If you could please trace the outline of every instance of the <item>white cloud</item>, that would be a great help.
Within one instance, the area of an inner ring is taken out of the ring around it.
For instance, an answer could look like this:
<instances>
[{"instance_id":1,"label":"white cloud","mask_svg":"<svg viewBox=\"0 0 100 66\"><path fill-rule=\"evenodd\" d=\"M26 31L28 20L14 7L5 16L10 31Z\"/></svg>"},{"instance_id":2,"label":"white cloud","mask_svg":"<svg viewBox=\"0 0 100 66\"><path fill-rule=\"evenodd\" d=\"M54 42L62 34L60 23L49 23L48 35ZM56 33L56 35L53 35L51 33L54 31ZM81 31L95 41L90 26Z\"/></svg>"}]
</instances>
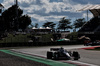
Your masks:
<instances>
[{"instance_id":1,"label":"white cloud","mask_svg":"<svg viewBox=\"0 0 100 66\"><path fill-rule=\"evenodd\" d=\"M8 0L10 1L6 0L3 0L3 3L2 3L5 8L6 9L10 7L10 6L14 4L14 0Z\"/></svg>"},{"instance_id":2,"label":"white cloud","mask_svg":"<svg viewBox=\"0 0 100 66\"><path fill-rule=\"evenodd\" d=\"M17 1L21 4L20 5L21 8L26 10L26 8L28 12L32 12L42 10L40 9L45 8L46 9L45 13L54 12L62 12L63 11L68 12L68 11L72 12L76 12L76 10L77 10L84 6L84 5L79 4L75 5L71 4L72 1L70 0L64 0L61 2L48 2L51 0L40 0L39 2L43 4L44 5L39 6L41 5L37 5L31 2L36 2L36 0L19 0ZM14 0L8 0L10 1L4 0L4 2L3 3L6 8L10 7L12 3L13 4L14 4ZM24 3L26 6L29 5L31 6L24 8L26 7L22 7L21 3L22 5Z\"/></svg>"},{"instance_id":3,"label":"white cloud","mask_svg":"<svg viewBox=\"0 0 100 66\"><path fill-rule=\"evenodd\" d=\"M87 13L83 13L82 17L84 18L88 17L89 19L93 17L92 13L88 13L88 16Z\"/></svg>"},{"instance_id":4,"label":"white cloud","mask_svg":"<svg viewBox=\"0 0 100 66\"><path fill-rule=\"evenodd\" d=\"M65 7L66 8L70 8L70 4L69 3L59 2L52 2L52 3L45 1L47 2L43 1L44 4L43 7L46 8L46 13L53 12L59 12L66 11ZM41 0L41 1L42 1L43 0ZM50 0L48 0L48 1L49 1Z\"/></svg>"},{"instance_id":5,"label":"white cloud","mask_svg":"<svg viewBox=\"0 0 100 66\"><path fill-rule=\"evenodd\" d=\"M33 18L38 20L38 22L43 22L50 21L54 21L52 22L58 21L63 17L67 17L68 19L68 16L59 16L55 15L47 16L42 16L35 14L30 14L31 18L32 16Z\"/></svg>"},{"instance_id":6,"label":"white cloud","mask_svg":"<svg viewBox=\"0 0 100 66\"><path fill-rule=\"evenodd\" d=\"M22 2L30 4L33 2L36 2L36 0L18 0L19 3L24 3Z\"/></svg>"},{"instance_id":7,"label":"white cloud","mask_svg":"<svg viewBox=\"0 0 100 66\"><path fill-rule=\"evenodd\" d=\"M31 18L32 17L38 20L40 22L48 20L46 19L44 19L46 18L36 14L32 14L32 16L30 13Z\"/></svg>"},{"instance_id":8,"label":"white cloud","mask_svg":"<svg viewBox=\"0 0 100 66\"><path fill-rule=\"evenodd\" d=\"M39 22L54 21L54 22L59 20L63 17L71 18L72 17L72 13L71 15L72 12L75 17L74 13L76 13L80 14L80 12L78 12L76 11L87 5L89 4L83 4L77 3L71 0L62 0L59 2L50 2L50 0L18 0L20 8L24 11L24 14L27 14L38 21ZM14 4L14 0L4 0L3 3L3 4L6 9L10 7ZM86 17L86 14L81 12L81 13L80 17ZM51 15L51 11L53 13L58 13L56 15L52 14ZM89 14L89 18L93 17L91 16L93 15ZM46 15L47 16L44 15L45 13ZM35 22L34 20L33 22Z\"/></svg>"}]
</instances>

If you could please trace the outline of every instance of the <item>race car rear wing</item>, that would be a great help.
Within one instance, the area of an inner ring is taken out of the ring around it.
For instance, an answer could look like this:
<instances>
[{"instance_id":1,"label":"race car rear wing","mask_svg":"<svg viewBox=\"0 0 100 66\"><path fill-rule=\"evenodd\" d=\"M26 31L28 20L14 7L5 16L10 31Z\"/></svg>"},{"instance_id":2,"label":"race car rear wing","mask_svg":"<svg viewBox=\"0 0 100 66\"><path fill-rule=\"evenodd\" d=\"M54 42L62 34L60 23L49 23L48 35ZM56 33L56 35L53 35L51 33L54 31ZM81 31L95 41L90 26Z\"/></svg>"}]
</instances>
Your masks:
<instances>
[{"instance_id":1,"label":"race car rear wing","mask_svg":"<svg viewBox=\"0 0 100 66\"><path fill-rule=\"evenodd\" d=\"M61 48L50 48L50 51L57 51Z\"/></svg>"}]
</instances>

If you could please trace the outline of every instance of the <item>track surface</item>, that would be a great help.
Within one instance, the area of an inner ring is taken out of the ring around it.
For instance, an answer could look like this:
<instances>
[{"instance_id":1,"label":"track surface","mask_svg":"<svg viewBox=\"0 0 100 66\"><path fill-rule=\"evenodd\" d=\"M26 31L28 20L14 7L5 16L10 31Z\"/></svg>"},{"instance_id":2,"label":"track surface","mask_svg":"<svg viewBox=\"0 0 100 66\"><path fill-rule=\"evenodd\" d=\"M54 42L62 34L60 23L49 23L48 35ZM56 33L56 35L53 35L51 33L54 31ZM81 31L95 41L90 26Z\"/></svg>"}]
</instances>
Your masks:
<instances>
[{"instance_id":1,"label":"track surface","mask_svg":"<svg viewBox=\"0 0 100 66\"><path fill-rule=\"evenodd\" d=\"M1 51L8 54L11 54L9 59L12 59L11 57L12 57L13 54L14 56L22 57L16 61L19 61L21 63L20 59L22 59L22 62L23 62L23 58L27 59L32 61L40 62L40 63L38 63L38 65L37 65L34 63L34 65L31 66L46 66L47 63L47 66L50 65L50 66L77 66L72 64L64 63L63 62L59 62L59 61L53 61L53 60L49 60L49 59L41 58L41 57L37 57L37 56L29 55L29 54L25 54L25 53L19 53L14 51L10 51L10 50L0 50ZM18 66L25 66L23 64ZM16 65L17 62L14 63ZM7 64L13 66L11 64ZM16 59L12 60L15 61ZM29 65L26 65L26 66L29 66ZM7 57L5 56L5 57ZM7 60L7 61L9 61ZM43 64L43 63L45 63ZM14 57L15 58L15 57ZM6 60L6 59L5 60ZM12 62L13 63L13 62ZM25 62L26 63L26 62ZM30 64L30 63L29 63ZM6 65L5 65L6 66Z\"/></svg>"},{"instance_id":2,"label":"track surface","mask_svg":"<svg viewBox=\"0 0 100 66\"><path fill-rule=\"evenodd\" d=\"M78 60L80 61L74 61L77 62L81 62L91 64L90 66L93 65L100 66L100 61L99 63L100 59L100 51L96 51L86 50L78 49L80 48L84 48L88 46L78 45L72 45L70 46L61 46L63 47L68 50L74 51L78 51L80 53L81 57L82 58ZM30 54L35 54L41 56L46 57L46 52L50 50L50 48L55 48L53 47L57 48L62 47L60 46L48 46L44 47L37 47L23 48L15 49L15 50L24 52ZM90 47L89 45L88 47Z\"/></svg>"},{"instance_id":3,"label":"track surface","mask_svg":"<svg viewBox=\"0 0 100 66\"><path fill-rule=\"evenodd\" d=\"M0 51L0 66L50 66L42 63L41 63L33 61L26 59L16 56L11 55Z\"/></svg>"},{"instance_id":4,"label":"track surface","mask_svg":"<svg viewBox=\"0 0 100 66\"><path fill-rule=\"evenodd\" d=\"M79 48L84 48L88 46L83 46L83 45L71 45L71 46L44 46L44 47L20 47L20 48L12 48L12 49L10 48L9 49L14 50L14 51L23 52L28 54L37 55L37 56L46 57L46 52L50 50L50 48L54 48L55 47L55 48L64 47L65 49L67 49L67 50L71 50L71 51L78 51L80 54L81 55L81 59L79 59L79 61L71 61L71 62L70 61L64 61L64 62L70 62L71 63L72 62L73 63L74 62L74 63L77 63L77 62L82 62L82 65L83 63L86 63L87 66L87 63L88 63L88 66L100 66L100 62L99 61L100 61L100 51L83 50L83 49L79 49ZM23 62L22 63L24 63L24 61L22 60ZM1 64L1 61L0 61L0 64ZM14 66L13 64L12 66ZM36 66L38 66L37 64ZM18 60L17 63L18 63ZM15 65L18 66L18 65ZM2 54L0 53L0 54ZM1 57L1 56L0 56ZM4 60L3 60L4 61ZM10 62L10 61L9 61ZM8 63L9 64L9 63ZM79 63L80 64L80 63ZM0 65L1 66L1 65ZM7 66L7 65L6 66ZM10 65L11 66L11 65ZM22 65L21 66L22 66ZM29 65L28 65L29 66ZM31 66L31 65L30 65ZM33 65L32 65L33 66ZM43 65L44 66L44 65ZM81 66L81 65L80 66Z\"/></svg>"}]
</instances>

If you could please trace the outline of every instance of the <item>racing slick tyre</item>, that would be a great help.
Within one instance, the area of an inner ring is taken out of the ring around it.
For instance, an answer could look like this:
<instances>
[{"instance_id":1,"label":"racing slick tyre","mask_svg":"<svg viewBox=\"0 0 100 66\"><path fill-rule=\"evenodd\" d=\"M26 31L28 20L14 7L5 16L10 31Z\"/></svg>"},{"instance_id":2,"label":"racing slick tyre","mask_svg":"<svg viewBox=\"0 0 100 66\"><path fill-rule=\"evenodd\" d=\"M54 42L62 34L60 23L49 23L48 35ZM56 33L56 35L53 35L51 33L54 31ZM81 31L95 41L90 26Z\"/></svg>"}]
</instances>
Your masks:
<instances>
[{"instance_id":1,"label":"racing slick tyre","mask_svg":"<svg viewBox=\"0 0 100 66\"><path fill-rule=\"evenodd\" d=\"M48 51L47 52L47 59L52 59L52 57L53 53Z\"/></svg>"},{"instance_id":2,"label":"racing slick tyre","mask_svg":"<svg viewBox=\"0 0 100 66\"><path fill-rule=\"evenodd\" d=\"M78 60L80 58L80 54L78 52L74 51L72 55L74 58L74 60Z\"/></svg>"}]
</instances>

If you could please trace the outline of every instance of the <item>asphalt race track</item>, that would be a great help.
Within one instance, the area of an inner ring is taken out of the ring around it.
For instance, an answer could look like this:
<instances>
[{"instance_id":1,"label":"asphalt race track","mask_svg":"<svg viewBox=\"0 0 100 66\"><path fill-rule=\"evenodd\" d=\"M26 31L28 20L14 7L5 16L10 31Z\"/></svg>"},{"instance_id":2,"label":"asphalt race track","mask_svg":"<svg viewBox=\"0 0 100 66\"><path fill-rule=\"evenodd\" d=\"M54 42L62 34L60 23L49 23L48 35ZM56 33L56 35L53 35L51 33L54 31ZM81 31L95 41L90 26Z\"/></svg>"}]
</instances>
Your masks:
<instances>
[{"instance_id":1,"label":"asphalt race track","mask_svg":"<svg viewBox=\"0 0 100 66\"><path fill-rule=\"evenodd\" d=\"M78 61L83 62L96 65L100 66L100 51L96 51L88 50L75 50L78 51L81 55L81 59Z\"/></svg>"},{"instance_id":2,"label":"asphalt race track","mask_svg":"<svg viewBox=\"0 0 100 66\"><path fill-rule=\"evenodd\" d=\"M70 63L73 64L81 66L100 66L100 61L99 63L100 59L100 56L99 58L100 54L100 51L85 50L84 50L80 48L89 47L91 46L76 45L73 45L69 46L71 45L66 46L68 45L64 46L63 45L61 46L51 46L37 47L25 47L13 48L9 50L15 52L16 52L20 53L19 52L23 54L23 53L31 55L33 55L46 58L46 52L50 50L50 48L56 48L63 47L68 50L73 51L78 51L80 53L81 57L82 58L77 61L69 60L61 60L60 62ZM24 62L23 63L25 62L26 63L24 60L20 60ZM1 54L0 58L2 56ZM45 66L45 65L46 64L42 65ZM31 65L31 60L30 63ZM28 66L30 65L25 65ZM17 62L19 62L18 60ZM12 66L14 66L13 64ZM37 64L36 66L38 66Z\"/></svg>"},{"instance_id":3,"label":"asphalt race track","mask_svg":"<svg viewBox=\"0 0 100 66\"><path fill-rule=\"evenodd\" d=\"M75 66L77 65L66 63L65 63L57 61L51 60L44 58L31 55L23 53L21 53L14 51L9 50L5 49L7 50L0 50L1 52L1 57L0 55L1 61L1 65L4 66Z\"/></svg>"},{"instance_id":4,"label":"asphalt race track","mask_svg":"<svg viewBox=\"0 0 100 66\"><path fill-rule=\"evenodd\" d=\"M33 61L26 59L16 56L5 53L0 51L0 66L50 66L42 63L41 63Z\"/></svg>"},{"instance_id":5,"label":"asphalt race track","mask_svg":"<svg viewBox=\"0 0 100 66\"><path fill-rule=\"evenodd\" d=\"M11 49L13 50L25 53L39 56L44 57L46 57L46 52L50 50L50 48L52 48L57 47L55 48L63 47L68 50L73 51L78 51L80 53L81 57L82 58L78 60L80 61L72 61L74 60L67 61L63 61L66 62L79 64L83 65L82 64L84 65L85 64L89 66L100 66L100 62L98 61L100 61L100 57L98 56L100 56L100 52L98 51L84 50L79 48L90 47L90 46L77 45L73 45L69 46L70 45L66 46L68 45L65 46L52 46L38 47L33 47L27 48L29 47L25 48Z\"/></svg>"}]
</instances>

